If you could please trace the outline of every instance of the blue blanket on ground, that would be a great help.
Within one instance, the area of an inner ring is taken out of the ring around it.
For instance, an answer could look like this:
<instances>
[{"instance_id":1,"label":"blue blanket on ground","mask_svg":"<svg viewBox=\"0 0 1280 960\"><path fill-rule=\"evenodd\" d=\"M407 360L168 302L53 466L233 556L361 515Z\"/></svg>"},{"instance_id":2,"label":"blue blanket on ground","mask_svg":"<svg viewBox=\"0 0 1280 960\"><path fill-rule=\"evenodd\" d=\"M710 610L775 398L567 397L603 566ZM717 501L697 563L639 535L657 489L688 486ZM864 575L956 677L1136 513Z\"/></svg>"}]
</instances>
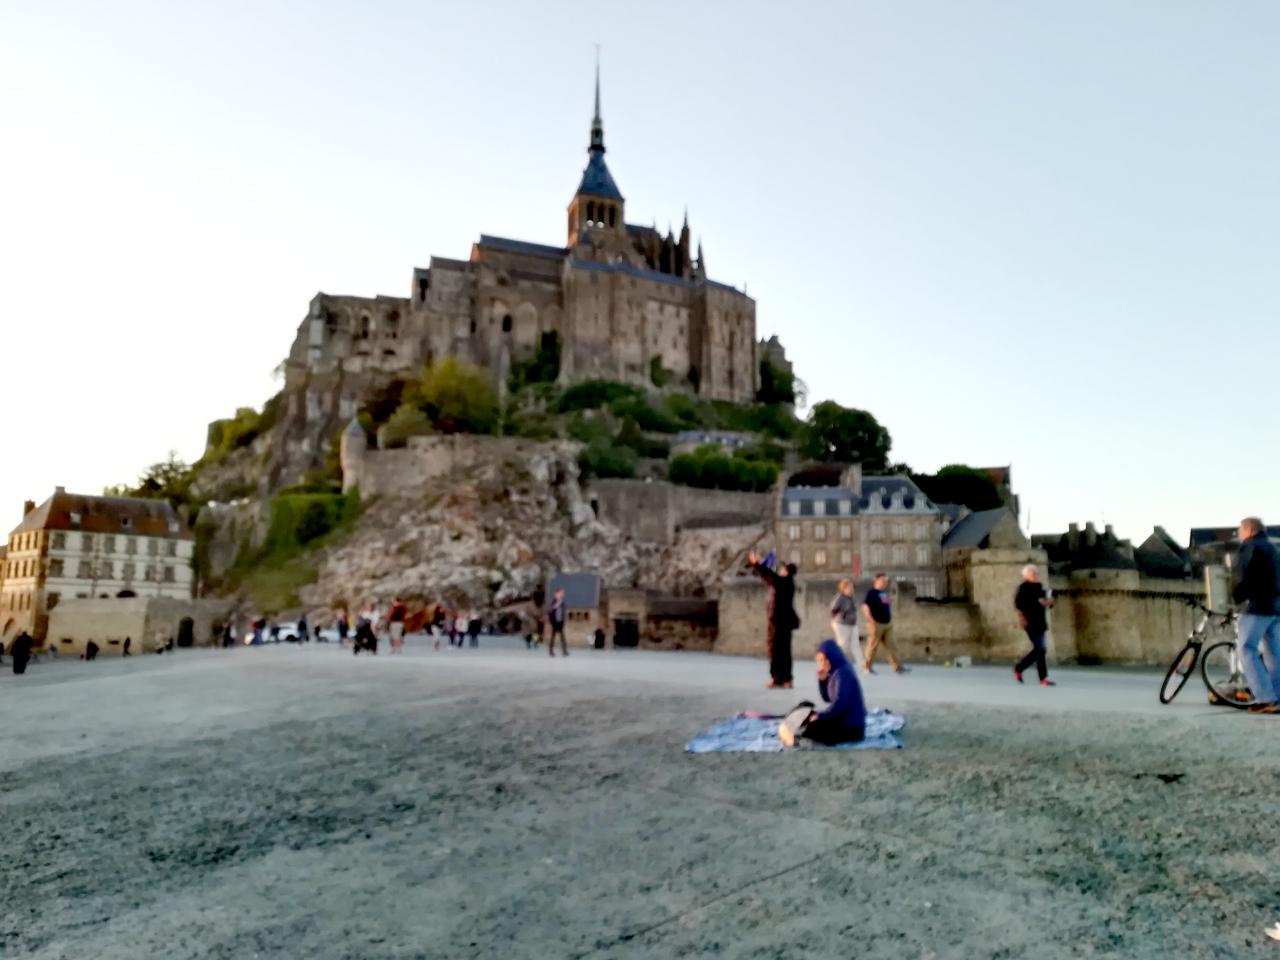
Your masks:
<instances>
[{"instance_id":1,"label":"blue blanket on ground","mask_svg":"<svg viewBox=\"0 0 1280 960\"><path fill-rule=\"evenodd\" d=\"M693 753L716 752L779 752L786 749L779 739L777 730L783 717L765 717L739 714L733 718L722 722L686 744L686 751ZM904 746L898 734L905 725L905 718L882 708L866 712L865 740L828 747L803 739L798 743L804 748L849 750L866 749L899 749Z\"/></svg>"}]
</instances>

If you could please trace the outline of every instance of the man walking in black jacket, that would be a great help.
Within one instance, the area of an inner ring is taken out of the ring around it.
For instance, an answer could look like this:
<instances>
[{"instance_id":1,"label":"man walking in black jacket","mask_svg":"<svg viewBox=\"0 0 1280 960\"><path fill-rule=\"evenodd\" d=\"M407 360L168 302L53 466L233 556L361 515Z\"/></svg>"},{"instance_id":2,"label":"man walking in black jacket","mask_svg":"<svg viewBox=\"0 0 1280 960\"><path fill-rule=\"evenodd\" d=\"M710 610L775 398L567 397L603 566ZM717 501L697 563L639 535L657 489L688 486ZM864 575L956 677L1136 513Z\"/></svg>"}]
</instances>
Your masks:
<instances>
[{"instance_id":1,"label":"man walking in black jacket","mask_svg":"<svg viewBox=\"0 0 1280 960\"><path fill-rule=\"evenodd\" d=\"M1262 521L1254 516L1241 521L1238 533L1241 542L1233 572L1233 600L1247 605L1239 620L1239 650L1246 681L1255 700L1249 711L1261 713L1280 713L1280 705L1276 702L1280 694L1280 556L1268 539Z\"/></svg>"},{"instance_id":2,"label":"man walking in black jacket","mask_svg":"<svg viewBox=\"0 0 1280 960\"><path fill-rule=\"evenodd\" d=\"M794 603L796 565L792 563L784 565L776 572L763 564L758 554L750 553L747 558L748 565L771 587L769 607L768 638L767 646L770 662L771 681L767 684L768 688L792 688L793 674L792 633L799 625Z\"/></svg>"}]
</instances>

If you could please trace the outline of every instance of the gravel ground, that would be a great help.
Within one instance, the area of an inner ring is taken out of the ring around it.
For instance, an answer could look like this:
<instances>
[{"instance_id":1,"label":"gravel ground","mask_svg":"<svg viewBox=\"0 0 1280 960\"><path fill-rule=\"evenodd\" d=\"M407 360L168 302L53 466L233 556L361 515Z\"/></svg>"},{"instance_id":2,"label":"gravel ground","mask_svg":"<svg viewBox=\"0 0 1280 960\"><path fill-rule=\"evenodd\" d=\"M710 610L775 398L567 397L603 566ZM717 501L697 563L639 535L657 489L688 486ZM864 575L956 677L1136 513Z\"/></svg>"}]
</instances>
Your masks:
<instances>
[{"instance_id":1,"label":"gravel ground","mask_svg":"<svg viewBox=\"0 0 1280 960\"><path fill-rule=\"evenodd\" d=\"M26 677L0 674L0 813L6 828L0 868L0 956L110 960L146 958L769 958L1280 957L1261 929L1280 917L1280 720L1208 708L1194 686L1171 708L1158 708L1152 672L1062 671L1059 688L1017 687L1004 670L920 668L907 677L871 678L868 699L908 715L905 751L687 756L684 741L737 709L780 709L812 692L812 668L801 664L798 691L764 692L762 662L700 655L578 651L567 661L488 640L481 651L432 651L419 641L405 657L365 658L327 647L192 651L120 661L37 663Z\"/></svg>"}]
</instances>

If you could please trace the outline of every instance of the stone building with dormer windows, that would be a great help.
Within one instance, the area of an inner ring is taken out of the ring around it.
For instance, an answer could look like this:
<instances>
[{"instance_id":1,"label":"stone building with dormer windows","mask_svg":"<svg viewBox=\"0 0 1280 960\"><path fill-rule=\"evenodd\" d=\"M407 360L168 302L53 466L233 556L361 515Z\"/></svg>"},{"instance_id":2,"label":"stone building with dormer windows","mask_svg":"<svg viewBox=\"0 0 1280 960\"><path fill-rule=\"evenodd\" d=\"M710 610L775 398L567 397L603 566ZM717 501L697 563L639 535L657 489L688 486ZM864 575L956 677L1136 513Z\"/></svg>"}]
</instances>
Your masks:
<instances>
[{"instance_id":1,"label":"stone building with dormer windows","mask_svg":"<svg viewBox=\"0 0 1280 960\"><path fill-rule=\"evenodd\" d=\"M780 485L775 514L775 539L779 562L796 562L801 581L834 580L845 577L865 579L877 572L886 572L895 581L912 583L918 597L942 597L945 592L945 571L941 544L947 521L944 513L925 496L910 478L899 476L864 476L859 465L849 467L821 466L795 472Z\"/></svg>"},{"instance_id":2,"label":"stone building with dormer windows","mask_svg":"<svg viewBox=\"0 0 1280 960\"><path fill-rule=\"evenodd\" d=\"M168 502L159 500L69 494L59 486L51 497L39 505L27 500L22 521L9 535L0 590L0 640L6 649L13 638L24 629L41 643L47 634L48 613L63 600L127 597L154 597L186 599L192 598L194 537Z\"/></svg>"}]
</instances>

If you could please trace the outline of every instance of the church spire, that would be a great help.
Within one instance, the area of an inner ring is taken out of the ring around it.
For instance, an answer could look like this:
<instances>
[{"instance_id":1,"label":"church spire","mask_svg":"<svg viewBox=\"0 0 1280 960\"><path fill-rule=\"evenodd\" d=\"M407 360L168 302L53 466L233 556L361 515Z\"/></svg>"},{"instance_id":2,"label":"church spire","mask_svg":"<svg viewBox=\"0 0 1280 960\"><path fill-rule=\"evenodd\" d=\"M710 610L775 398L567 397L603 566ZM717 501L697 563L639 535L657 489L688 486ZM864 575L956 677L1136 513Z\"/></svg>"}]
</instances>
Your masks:
<instances>
[{"instance_id":1,"label":"church spire","mask_svg":"<svg viewBox=\"0 0 1280 960\"><path fill-rule=\"evenodd\" d=\"M604 153L605 151L600 101L600 80L599 49L597 46L597 56L596 65L594 111L590 136L589 153Z\"/></svg>"}]
</instances>

